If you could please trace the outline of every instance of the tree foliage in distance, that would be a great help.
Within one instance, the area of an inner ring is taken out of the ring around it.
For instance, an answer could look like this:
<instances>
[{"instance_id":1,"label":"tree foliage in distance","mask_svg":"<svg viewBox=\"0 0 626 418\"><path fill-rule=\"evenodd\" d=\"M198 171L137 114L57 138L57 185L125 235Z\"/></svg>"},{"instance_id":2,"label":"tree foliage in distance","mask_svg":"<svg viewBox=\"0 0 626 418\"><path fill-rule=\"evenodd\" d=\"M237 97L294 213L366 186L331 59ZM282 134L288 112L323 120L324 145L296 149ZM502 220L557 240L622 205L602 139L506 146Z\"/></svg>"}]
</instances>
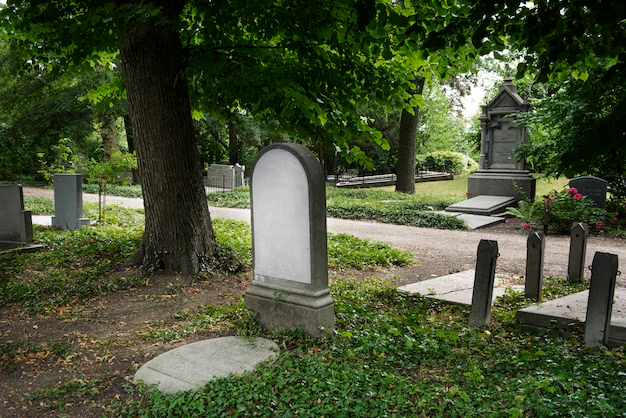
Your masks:
<instances>
[{"instance_id":1,"label":"tree foliage in distance","mask_svg":"<svg viewBox=\"0 0 626 418\"><path fill-rule=\"evenodd\" d=\"M66 77L50 71L44 67L31 67L24 70L24 61L18 52L10 50L5 40L0 35L0 150L0 179L12 179L21 174L36 174L39 166L38 153L45 153L49 163L54 157L49 150L62 138L69 138L74 142L82 142L93 130L93 105L84 98L90 88L91 82L88 78L74 77Z\"/></svg>"},{"instance_id":2,"label":"tree foliage in distance","mask_svg":"<svg viewBox=\"0 0 626 418\"><path fill-rule=\"evenodd\" d=\"M610 183L612 196L622 201L626 197L626 139L624 131L624 120L626 120L626 80L617 69L607 71L599 68L590 72L587 81L573 79L548 83L546 96L536 102L529 114L521 120L530 127L529 142L519 149L519 155L524 157L534 169L548 175L573 177L577 175L591 175L604 178Z\"/></svg>"}]
</instances>

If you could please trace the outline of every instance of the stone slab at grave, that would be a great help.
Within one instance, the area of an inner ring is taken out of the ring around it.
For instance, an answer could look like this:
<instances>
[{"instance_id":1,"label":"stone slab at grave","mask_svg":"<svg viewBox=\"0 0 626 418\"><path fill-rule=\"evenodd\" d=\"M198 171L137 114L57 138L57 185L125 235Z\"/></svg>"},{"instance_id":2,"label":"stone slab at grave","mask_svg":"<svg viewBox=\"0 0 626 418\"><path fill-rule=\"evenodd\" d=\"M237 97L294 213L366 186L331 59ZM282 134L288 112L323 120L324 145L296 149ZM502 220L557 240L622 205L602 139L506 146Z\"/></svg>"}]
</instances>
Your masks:
<instances>
[{"instance_id":1,"label":"stone slab at grave","mask_svg":"<svg viewBox=\"0 0 626 418\"><path fill-rule=\"evenodd\" d=\"M592 201L598 207L604 209L606 208L606 200L608 182L601 178L590 176L581 176L570 180L569 184L570 188L576 188L578 192Z\"/></svg>"},{"instance_id":2,"label":"stone slab at grave","mask_svg":"<svg viewBox=\"0 0 626 418\"><path fill-rule=\"evenodd\" d=\"M471 199L459 202L449 206L444 210L447 212L457 212L488 216L492 214L504 212L507 207L517 202L516 197L506 196L500 196L482 195Z\"/></svg>"},{"instance_id":3,"label":"stone slab at grave","mask_svg":"<svg viewBox=\"0 0 626 418\"><path fill-rule=\"evenodd\" d=\"M65 230L73 230L82 228L82 226L90 226L90 220L83 217L82 175L78 174L54 174L54 180L55 214L52 218L52 225Z\"/></svg>"},{"instance_id":4,"label":"stone slab at grave","mask_svg":"<svg viewBox=\"0 0 626 418\"><path fill-rule=\"evenodd\" d=\"M513 198L515 202L526 197L533 198L535 195L536 181L527 169L525 161L517 159L514 155L514 150L527 140L527 128L516 123L516 114L528 111L530 106L528 102L520 97L517 93L516 87L510 79L506 79L500 86L497 94L490 102L482 106L482 112L479 118L481 125L481 152L478 170L468 179L468 192L470 199L466 202L466 206L472 204L472 199L482 195L493 196L501 196Z\"/></svg>"},{"instance_id":5,"label":"stone slab at grave","mask_svg":"<svg viewBox=\"0 0 626 418\"><path fill-rule=\"evenodd\" d=\"M334 302L330 295L328 284L327 240L326 217L325 178L321 165L306 147L295 144L274 144L262 150L256 160L251 181L251 201L254 271L254 281L246 296L246 303L249 309L255 313L257 321L265 328L279 330L301 330L313 336L328 335L334 328Z\"/></svg>"},{"instance_id":6,"label":"stone slab at grave","mask_svg":"<svg viewBox=\"0 0 626 418\"><path fill-rule=\"evenodd\" d=\"M33 237L32 221L31 212L24 210L23 195L22 185L0 185L0 250L14 248L23 246L32 241Z\"/></svg>"}]
</instances>

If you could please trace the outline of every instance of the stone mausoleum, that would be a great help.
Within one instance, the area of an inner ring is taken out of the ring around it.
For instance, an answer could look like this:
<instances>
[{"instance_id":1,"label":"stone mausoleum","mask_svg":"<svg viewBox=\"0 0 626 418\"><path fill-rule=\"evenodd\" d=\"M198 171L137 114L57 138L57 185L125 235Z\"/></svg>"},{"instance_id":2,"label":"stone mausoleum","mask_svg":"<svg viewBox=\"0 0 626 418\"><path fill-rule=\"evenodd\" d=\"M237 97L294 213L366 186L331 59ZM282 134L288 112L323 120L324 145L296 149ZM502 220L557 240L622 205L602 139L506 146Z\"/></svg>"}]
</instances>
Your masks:
<instances>
[{"instance_id":1,"label":"stone mausoleum","mask_svg":"<svg viewBox=\"0 0 626 418\"><path fill-rule=\"evenodd\" d=\"M509 79L505 79L499 90L498 94L488 103L482 106L482 112L479 118L481 125L481 153L479 163L479 168L468 180L469 198L485 195L514 197L518 200L528 197L532 198L535 194L536 181L527 169L525 160L518 160L514 154L514 150L527 140L527 128L516 124L516 113L527 112L530 106L528 102L520 97L517 93L515 84Z\"/></svg>"}]
</instances>

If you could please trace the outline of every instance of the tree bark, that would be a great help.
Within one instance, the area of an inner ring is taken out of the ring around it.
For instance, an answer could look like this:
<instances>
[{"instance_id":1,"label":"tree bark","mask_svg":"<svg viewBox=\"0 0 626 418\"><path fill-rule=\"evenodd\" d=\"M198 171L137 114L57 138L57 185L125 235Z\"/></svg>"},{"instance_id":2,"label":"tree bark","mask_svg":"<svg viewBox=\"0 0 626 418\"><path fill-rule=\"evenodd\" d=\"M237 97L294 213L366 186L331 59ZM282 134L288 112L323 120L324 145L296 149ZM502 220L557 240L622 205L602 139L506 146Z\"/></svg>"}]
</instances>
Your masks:
<instances>
[{"instance_id":1,"label":"tree bark","mask_svg":"<svg viewBox=\"0 0 626 418\"><path fill-rule=\"evenodd\" d=\"M182 9L184 1L161 1L152 2L161 7L161 15L142 22L132 22L126 26L126 32L120 40L120 50L125 77L130 119L142 182L145 213L145 231L133 261L146 267L153 267L190 274L197 273L204 262L213 257L216 249L216 245L203 184L196 141L194 134L188 90L182 64L183 52L182 45L174 23Z\"/></svg>"},{"instance_id":2,"label":"tree bark","mask_svg":"<svg viewBox=\"0 0 626 418\"><path fill-rule=\"evenodd\" d=\"M228 122L229 142L229 146L228 150L229 154L229 163L232 165L236 164L240 162L239 142L238 140L236 124L232 121Z\"/></svg>"},{"instance_id":3,"label":"tree bark","mask_svg":"<svg viewBox=\"0 0 626 418\"><path fill-rule=\"evenodd\" d=\"M416 145L417 129L419 117L419 106L415 106L413 115L403 108L400 123L399 137L398 160L396 168L396 187L395 191L410 194L415 194L416 149ZM418 94L422 94L425 80L422 76L416 80L416 91L411 93Z\"/></svg>"},{"instance_id":4,"label":"tree bark","mask_svg":"<svg viewBox=\"0 0 626 418\"><path fill-rule=\"evenodd\" d=\"M135 142L129 115L127 113L124 117L124 126L128 145L128 149L131 154L136 152ZM132 184L141 184L141 176L138 167L132 170Z\"/></svg>"},{"instance_id":5,"label":"tree bark","mask_svg":"<svg viewBox=\"0 0 626 418\"><path fill-rule=\"evenodd\" d=\"M105 118L103 122L101 133L101 137L103 141L104 155L105 161L109 161L112 155L115 151L119 151L119 138L116 127L115 122L112 118Z\"/></svg>"}]
</instances>

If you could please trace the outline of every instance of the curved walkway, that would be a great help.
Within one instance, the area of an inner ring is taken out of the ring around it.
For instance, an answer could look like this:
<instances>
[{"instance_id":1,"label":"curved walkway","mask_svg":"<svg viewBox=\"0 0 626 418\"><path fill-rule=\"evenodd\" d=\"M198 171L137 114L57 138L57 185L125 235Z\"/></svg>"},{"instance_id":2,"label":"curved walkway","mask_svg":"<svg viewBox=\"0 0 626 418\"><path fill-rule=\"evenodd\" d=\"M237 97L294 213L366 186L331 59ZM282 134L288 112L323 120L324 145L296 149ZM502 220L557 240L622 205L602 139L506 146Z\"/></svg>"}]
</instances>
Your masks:
<instances>
[{"instance_id":1,"label":"curved walkway","mask_svg":"<svg viewBox=\"0 0 626 418\"><path fill-rule=\"evenodd\" d=\"M497 240L500 256L498 260L497 269L499 273L524 275L526 255L526 234L493 233L488 229L468 231L456 231L387 224L372 222L328 218L328 232L345 233L361 238L375 239L403 249L412 251L430 274L439 276L458 271L462 271L474 268L477 246L481 239ZM551 276L565 277L567 273L567 266L570 241L568 237L548 236L546 240L544 260L544 275ZM626 260L626 240L598 237L589 237L585 265L590 267L595 251L617 254L620 259ZM250 221L250 210L228 208L210 207L210 212L212 217ZM107 196L107 203L113 203L135 208L143 207L142 199ZM29 196L53 197L53 190L24 187L24 195ZM98 201L98 195L84 194L82 198L86 201ZM626 286L626 278L618 277L619 286ZM584 272L589 277L590 271Z\"/></svg>"}]
</instances>

